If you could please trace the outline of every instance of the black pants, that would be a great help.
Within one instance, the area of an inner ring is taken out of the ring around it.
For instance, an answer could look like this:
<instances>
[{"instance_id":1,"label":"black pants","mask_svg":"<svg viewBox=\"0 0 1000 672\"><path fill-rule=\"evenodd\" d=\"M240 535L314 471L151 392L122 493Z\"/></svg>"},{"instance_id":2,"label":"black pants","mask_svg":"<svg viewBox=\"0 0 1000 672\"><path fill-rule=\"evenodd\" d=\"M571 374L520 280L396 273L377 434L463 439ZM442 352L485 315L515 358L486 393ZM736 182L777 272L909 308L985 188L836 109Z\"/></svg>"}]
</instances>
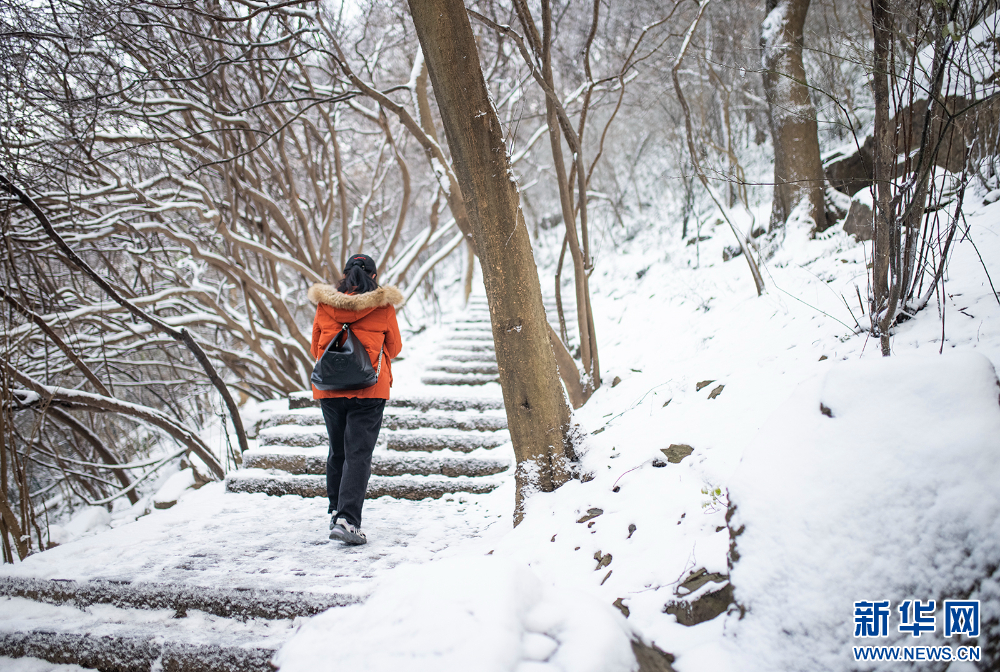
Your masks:
<instances>
[{"instance_id":1,"label":"black pants","mask_svg":"<svg viewBox=\"0 0 1000 672\"><path fill-rule=\"evenodd\" d=\"M338 517L343 518L353 525L360 527L362 508L370 475L372 454L380 431L386 399L324 398L320 403L329 437L329 450L326 471L329 512L338 511Z\"/></svg>"}]
</instances>

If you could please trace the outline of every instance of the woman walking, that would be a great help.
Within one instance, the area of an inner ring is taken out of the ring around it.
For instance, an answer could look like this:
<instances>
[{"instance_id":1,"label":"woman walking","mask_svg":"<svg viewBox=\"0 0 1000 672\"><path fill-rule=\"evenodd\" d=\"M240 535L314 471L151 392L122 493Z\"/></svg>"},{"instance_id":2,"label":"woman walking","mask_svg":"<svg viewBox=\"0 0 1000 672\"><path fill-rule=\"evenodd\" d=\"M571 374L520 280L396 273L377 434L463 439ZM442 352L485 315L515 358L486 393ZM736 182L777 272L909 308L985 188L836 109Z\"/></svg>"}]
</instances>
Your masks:
<instances>
[{"instance_id":1,"label":"woman walking","mask_svg":"<svg viewBox=\"0 0 1000 672\"><path fill-rule=\"evenodd\" d=\"M397 288L390 286L379 287L376 281L376 264L370 256L360 254L350 257L344 269L344 277L338 285L315 284L308 290L308 299L318 305L312 332L311 352L318 361L327 346L346 323L361 342L379 376L374 385L362 389L322 391L313 386L313 399L319 399L329 438L329 451L326 470L330 518L330 538L354 545L366 543L366 535L360 530L362 509L371 469L372 454L381 426L384 409L392 383L391 360L401 351L401 339L394 306L402 304L404 298Z\"/></svg>"}]
</instances>

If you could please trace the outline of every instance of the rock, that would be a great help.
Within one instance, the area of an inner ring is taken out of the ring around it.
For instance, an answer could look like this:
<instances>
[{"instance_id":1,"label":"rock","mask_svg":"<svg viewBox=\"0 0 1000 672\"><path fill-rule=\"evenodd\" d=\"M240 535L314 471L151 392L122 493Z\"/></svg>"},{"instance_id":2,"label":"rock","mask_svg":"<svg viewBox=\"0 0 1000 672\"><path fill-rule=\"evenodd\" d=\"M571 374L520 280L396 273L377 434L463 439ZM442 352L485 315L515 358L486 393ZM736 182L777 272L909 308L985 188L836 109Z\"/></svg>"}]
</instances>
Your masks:
<instances>
[{"instance_id":1,"label":"rock","mask_svg":"<svg viewBox=\"0 0 1000 672\"><path fill-rule=\"evenodd\" d=\"M693 453L693 449L691 446L684 444L672 444L667 448L661 450L667 458L668 462L676 464L681 462L686 457Z\"/></svg>"},{"instance_id":2,"label":"rock","mask_svg":"<svg viewBox=\"0 0 1000 672\"><path fill-rule=\"evenodd\" d=\"M632 534L636 531L637 527L635 524L630 524L628 527L629 534L627 538L631 538Z\"/></svg>"},{"instance_id":3,"label":"rock","mask_svg":"<svg viewBox=\"0 0 1000 672\"><path fill-rule=\"evenodd\" d=\"M873 166L874 139L869 135L861 145L860 152L857 147L849 153L845 152L839 152L827 157L824 163L824 172L831 187L847 195L852 195L872 184Z\"/></svg>"},{"instance_id":4,"label":"rock","mask_svg":"<svg viewBox=\"0 0 1000 672\"><path fill-rule=\"evenodd\" d=\"M652 466L656 468L661 468L666 466L666 463L661 460L655 458L652 462Z\"/></svg>"},{"instance_id":5,"label":"rock","mask_svg":"<svg viewBox=\"0 0 1000 672\"><path fill-rule=\"evenodd\" d=\"M733 602L733 585L728 583L718 590L705 593L694 602L680 601L671 601L665 605L663 612L674 615L679 623L686 626L690 626L711 620L726 611Z\"/></svg>"},{"instance_id":6,"label":"rock","mask_svg":"<svg viewBox=\"0 0 1000 672\"><path fill-rule=\"evenodd\" d=\"M587 514L580 518L576 523L582 523L587 522L603 514L603 510L599 508L589 508Z\"/></svg>"},{"instance_id":7,"label":"rock","mask_svg":"<svg viewBox=\"0 0 1000 672\"><path fill-rule=\"evenodd\" d=\"M702 236L698 237L694 237L686 241L686 245L691 246L699 242L703 242L711 239L711 236Z\"/></svg>"},{"instance_id":8,"label":"rock","mask_svg":"<svg viewBox=\"0 0 1000 672\"><path fill-rule=\"evenodd\" d=\"M869 206L859 201L855 200L852 202L843 226L843 230L854 237L856 241L860 242L873 240L874 235L873 212Z\"/></svg>"},{"instance_id":9,"label":"rock","mask_svg":"<svg viewBox=\"0 0 1000 672\"><path fill-rule=\"evenodd\" d=\"M716 381L714 380L704 380L696 383L696 391L699 391Z\"/></svg>"},{"instance_id":10,"label":"rock","mask_svg":"<svg viewBox=\"0 0 1000 672\"><path fill-rule=\"evenodd\" d=\"M631 645L638 664L638 672L675 672L672 664L676 658L673 655L663 651L654 645L647 645L638 640L632 640Z\"/></svg>"},{"instance_id":11,"label":"rock","mask_svg":"<svg viewBox=\"0 0 1000 672\"><path fill-rule=\"evenodd\" d=\"M763 227L756 227L751 233L751 238L755 239L761 237L766 233L766 229Z\"/></svg>"},{"instance_id":12,"label":"rock","mask_svg":"<svg viewBox=\"0 0 1000 672\"><path fill-rule=\"evenodd\" d=\"M595 572L611 564L612 560L612 554L608 553L609 554L602 555L600 550L595 552L594 558L598 563Z\"/></svg>"},{"instance_id":13,"label":"rock","mask_svg":"<svg viewBox=\"0 0 1000 672\"><path fill-rule=\"evenodd\" d=\"M726 246L723 250L722 255L723 261L726 262L740 255L744 252L740 246Z\"/></svg>"},{"instance_id":14,"label":"rock","mask_svg":"<svg viewBox=\"0 0 1000 672\"><path fill-rule=\"evenodd\" d=\"M714 572L710 573L704 568L700 568L691 572L687 578L676 588L675 593L678 597L684 597L693 593L706 584L710 582L719 583L724 583L728 581L728 576Z\"/></svg>"},{"instance_id":15,"label":"rock","mask_svg":"<svg viewBox=\"0 0 1000 672\"><path fill-rule=\"evenodd\" d=\"M622 603L625 598L619 597L613 602L613 606L619 609L626 618L628 618L630 614L630 610Z\"/></svg>"},{"instance_id":16,"label":"rock","mask_svg":"<svg viewBox=\"0 0 1000 672\"><path fill-rule=\"evenodd\" d=\"M615 376L612 382L611 387L613 388L617 386L617 385L621 383L621 379L619 376Z\"/></svg>"},{"instance_id":17,"label":"rock","mask_svg":"<svg viewBox=\"0 0 1000 672\"><path fill-rule=\"evenodd\" d=\"M720 384L711 391L707 399L714 399L718 397L724 389L724 385Z\"/></svg>"}]
</instances>

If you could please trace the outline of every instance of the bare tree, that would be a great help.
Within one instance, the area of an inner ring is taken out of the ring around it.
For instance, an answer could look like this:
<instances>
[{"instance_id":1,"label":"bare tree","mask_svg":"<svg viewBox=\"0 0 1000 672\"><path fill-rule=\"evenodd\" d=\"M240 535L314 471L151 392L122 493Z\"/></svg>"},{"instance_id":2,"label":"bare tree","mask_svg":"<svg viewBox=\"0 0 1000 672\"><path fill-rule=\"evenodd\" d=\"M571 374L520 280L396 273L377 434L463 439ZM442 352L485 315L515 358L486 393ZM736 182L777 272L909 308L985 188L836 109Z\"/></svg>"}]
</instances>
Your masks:
<instances>
[{"instance_id":1,"label":"bare tree","mask_svg":"<svg viewBox=\"0 0 1000 672\"><path fill-rule=\"evenodd\" d=\"M328 18L289 2L270 9L250 4L67 3L55 0L46 8L3 3L4 122L0 131L1 173L9 185L24 185L51 224L48 231L21 199L0 199L3 242L0 263L6 308L3 336L5 368L6 459L0 469L11 484L10 510L22 519L10 538L26 540L5 557L46 546L43 533L26 536L36 511L55 501L111 504L116 497L136 499L137 490L163 463L140 459L166 437L198 455L206 479L223 475L212 449L188 441L204 423L219 420L209 381L231 390L230 403L303 389L313 362L302 327L310 318L301 291L308 283L336 278L344 251L363 244L380 248L386 276L409 280L409 295L456 246L455 223L412 226L413 214L434 198L432 168L415 172L402 123L390 113L357 104L358 91L347 78L331 78L325 63L332 46L320 24ZM174 336L194 342L201 354L176 347ZM229 453L230 464L239 464L239 447Z\"/></svg>"},{"instance_id":2,"label":"bare tree","mask_svg":"<svg viewBox=\"0 0 1000 672\"><path fill-rule=\"evenodd\" d=\"M475 38L462 0L410 1L410 9L427 65L462 192L466 195L470 222L481 259L509 427L518 464L515 523L521 520L523 499L534 490L550 491L569 479L572 450L568 437L569 412L559 381L529 236L521 210L517 188L511 178L510 161L501 125L484 80Z\"/></svg>"},{"instance_id":3,"label":"bare tree","mask_svg":"<svg viewBox=\"0 0 1000 672\"><path fill-rule=\"evenodd\" d=\"M940 286L951 246L959 226L966 185L979 167L972 160L972 148L997 143L1000 91L995 80L995 61L990 46L997 38L996 20L983 22L992 6L991 2L958 3L925 2L909 3L878 0L872 3L874 128L872 147L875 203L871 311L873 332L879 336L883 356L891 353L890 330L896 322L923 309ZM951 210L950 222L941 222L941 210Z\"/></svg>"},{"instance_id":4,"label":"bare tree","mask_svg":"<svg viewBox=\"0 0 1000 672\"><path fill-rule=\"evenodd\" d=\"M827 228L824 199L824 176L820 158L816 113L811 100L802 58L803 31L810 2L806 0L767 0L767 16L762 24L761 35L764 86L767 98L774 151L774 194L770 226L771 230L782 227L794 209L802 203L807 203L807 215L812 219L814 232Z\"/></svg>"},{"instance_id":5,"label":"bare tree","mask_svg":"<svg viewBox=\"0 0 1000 672\"><path fill-rule=\"evenodd\" d=\"M757 264L752 255L750 243L738 230L726 212L726 207L713 188L700 164L694 138L692 116L680 82L679 73L683 60L709 0L701 0L697 13L685 34L683 43L671 69L671 73L675 92L683 110L687 142L690 160L705 190L710 196L733 233L749 266L758 296L764 292L764 283Z\"/></svg>"}]
</instances>

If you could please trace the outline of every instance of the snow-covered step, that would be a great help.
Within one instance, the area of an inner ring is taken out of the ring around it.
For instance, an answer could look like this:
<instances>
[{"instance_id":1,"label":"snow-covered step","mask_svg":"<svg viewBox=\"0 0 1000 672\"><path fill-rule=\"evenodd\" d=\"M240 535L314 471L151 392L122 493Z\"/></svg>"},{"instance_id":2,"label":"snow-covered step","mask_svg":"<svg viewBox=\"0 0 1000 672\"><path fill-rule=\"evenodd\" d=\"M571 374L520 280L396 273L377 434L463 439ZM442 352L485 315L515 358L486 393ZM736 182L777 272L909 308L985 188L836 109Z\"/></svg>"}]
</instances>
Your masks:
<instances>
[{"instance_id":1,"label":"snow-covered step","mask_svg":"<svg viewBox=\"0 0 1000 672\"><path fill-rule=\"evenodd\" d=\"M493 342L493 335L492 331L480 330L470 330L468 331L456 332L451 336L441 342L442 347L446 347L450 343L454 342L479 341Z\"/></svg>"},{"instance_id":2,"label":"snow-covered step","mask_svg":"<svg viewBox=\"0 0 1000 672\"><path fill-rule=\"evenodd\" d=\"M440 361L474 362L496 362L495 352L491 351L487 352L481 352L454 350L443 350L438 353L438 357Z\"/></svg>"},{"instance_id":3,"label":"snow-covered step","mask_svg":"<svg viewBox=\"0 0 1000 672\"><path fill-rule=\"evenodd\" d=\"M262 418L256 425L258 434L263 430L283 426L325 426L323 416L318 404L314 407L307 407L302 409L272 413L266 417Z\"/></svg>"},{"instance_id":4,"label":"snow-covered step","mask_svg":"<svg viewBox=\"0 0 1000 672\"><path fill-rule=\"evenodd\" d=\"M457 374L478 374L496 376L498 375L498 368L496 363L472 362L474 363L439 360L430 364L427 369L430 372L437 372Z\"/></svg>"},{"instance_id":5,"label":"snow-covered step","mask_svg":"<svg viewBox=\"0 0 1000 672\"><path fill-rule=\"evenodd\" d=\"M509 460L497 457L473 457L462 454L440 455L429 453L376 453L372 459L372 474L377 476L434 475L453 477L474 477L495 475L510 468ZM295 475L305 474L325 475L326 451L290 452L251 450L244 454L244 467L250 469L261 469L282 471Z\"/></svg>"},{"instance_id":6,"label":"snow-covered step","mask_svg":"<svg viewBox=\"0 0 1000 672\"><path fill-rule=\"evenodd\" d=\"M323 417L317 403L317 407L294 411L274 413L260 420L257 425L258 431L258 435L261 430L284 426L326 426Z\"/></svg>"},{"instance_id":7,"label":"snow-covered step","mask_svg":"<svg viewBox=\"0 0 1000 672\"><path fill-rule=\"evenodd\" d=\"M279 446L310 447L318 446L327 444L329 439L325 425L281 425L281 426L265 428L258 433L258 442L261 447Z\"/></svg>"},{"instance_id":8,"label":"snow-covered step","mask_svg":"<svg viewBox=\"0 0 1000 672\"><path fill-rule=\"evenodd\" d=\"M62 664L75 664L83 667L118 672L181 671L240 672L263 672L271 669L269 662L275 652L293 632L293 619L226 618L199 611L185 612L143 604L121 607L103 603L84 606L68 603L53 603L13 596L4 598L4 608L0 610L0 655L12 657L35 657Z\"/></svg>"},{"instance_id":9,"label":"snow-covered step","mask_svg":"<svg viewBox=\"0 0 1000 672\"><path fill-rule=\"evenodd\" d=\"M484 428L471 431L455 431L444 433L448 428L442 427L440 432L434 427L417 423L406 423L415 426L416 434L402 430L386 429L382 434L391 450L407 449L393 447L409 443L413 435L430 444L449 448L454 444L466 446L474 446L470 450L490 444L486 447L494 447L509 440L506 432L488 431ZM281 447L309 448L328 445L328 435L325 426L319 425L310 426L285 425L277 427L264 429L257 435L260 448ZM410 448L408 449L428 450L424 448ZM424 429L432 430L428 433L420 430ZM447 424L447 420L443 419L441 424Z\"/></svg>"},{"instance_id":10,"label":"snow-covered step","mask_svg":"<svg viewBox=\"0 0 1000 672\"><path fill-rule=\"evenodd\" d=\"M467 432L424 430L405 431L401 430L387 434L387 448L392 451L412 451L431 452L441 450L451 450L463 453L468 453L481 448L490 449L495 448L509 442L510 438L506 431L490 432Z\"/></svg>"},{"instance_id":11,"label":"snow-covered step","mask_svg":"<svg viewBox=\"0 0 1000 672\"><path fill-rule=\"evenodd\" d=\"M426 385L482 385L493 382L498 382L498 375L469 374L430 373L421 377L421 382Z\"/></svg>"},{"instance_id":12,"label":"snow-covered step","mask_svg":"<svg viewBox=\"0 0 1000 672\"><path fill-rule=\"evenodd\" d=\"M389 409L402 408L424 411L436 410L445 411L481 411L504 410L503 398L498 395L491 396L455 395L434 392L434 394L414 394L395 396L389 399L387 405L387 414ZM319 408L319 401L312 399L312 393L307 391L292 394L289 398L289 408L293 410L312 408Z\"/></svg>"},{"instance_id":13,"label":"snow-covered step","mask_svg":"<svg viewBox=\"0 0 1000 672\"><path fill-rule=\"evenodd\" d=\"M476 494L484 494L492 491L502 483L498 480L485 477L403 476L385 477L372 475L365 498L371 499L386 496L402 499L417 500L428 498L439 498L445 494L462 492ZM229 492L260 493L276 496L291 494L306 497L326 497L325 476L307 475L276 474L264 470L242 469L229 475L226 480L226 487Z\"/></svg>"},{"instance_id":14,"label":"snow-covered step","mask_svg":"<svg viewBox=\"0 0 1000 672\"><path fill-rule=\"evenodd\" d=\"M452 350L495 353L495 348L491 337L489 340L451 340L440 343L443 350Z\"/></svg>"},{"instance_id":15,"label":"snow-covered step","mask_svg":"<svg viewBox=\"0 0 1000 672\"><path fill-rule=\"evenodd\" d=\"M50 580L21 577L0 577L0 596L10 598L25 598L38 602L57 605L68 604L81 609L96 605L109 605L121 609L166 609L181 617L191 610L226 618L290 619L301 616L312 616L335 606L345 606L357 603L359 598L352 594L290 592L266 589L197 587L174 583L132 582L97 580L90 581Z\"/></svg>"},{"instance_id":16,"label":"snow-covered step","mask_svg":"<svg viewBox=\"0 0 1000 672\"><path fill-rule=\"evenodd\" d=\"M398 412L384 415L382 427L391 430L411 430L423 428L438 429L452 429L466 431L501 431L507 429L507 418L505 413L489 412L450 412L429 411L425 412Z\"/></svg>"},{"instance_id":17,"label":"snow-covered step","mask_svg":"<svg viewBox=\"0 0 1000 672\"><path fill-rule=\"evenodd\" d=\"M128 629L129 634L112 634L98 635L41 631L0 633L0 655L15 658L29 657L43 659L56 664L77 665L85 669L106 670L117 672L147 672L154 670L213 672L274 672L269 662L279 648L257 648L238 645L199 645L181 641L165 641L159 627L142 628L134 627Z\"/></svg>"},{"instance_id":18,"label":"snow-covered step","mask_svg":"<svg viewBox=\"0 0 1000 672\"><path fill-rule=\"evenodd\" d=\"M404 453L395 455L378 455L373 458L373 473L389 476L416 475L438 475L456 478L493 476L508 470L511 465L508 459L493 456L481 457L423 454L409 454ZM374 471L377 465L379 471Z\"/></svg>"},{"instance_id":19,"label":"snow-covered step","mask_svg":"<svg viewBox=\"0 0 1000 672\"><path fill-rule=\"evenodd\" d=\"M496 431L508 428L505 413L472 411L415 411L405 408L388 408L383 417L382 430L430 428L439 429L456 429L466 431ZM309 409L275 413L258 423L258 437L263 430L279 427L316 427L325 428L325 423L320 409ZM268 442L261 445L275 445ZM320 445L308 443L304 445Z\"/></svg>"},{"instance_id":20,"label":"snow-covered step","mask_svg":"<svg viewBox=\"0 0 1000 672\"><path fill-rule=\"evenodd\" d=\"M401 408L409 408L421 411L437 410L446 411L475 411L484 412L494 410L504 411L504 403L501 396L450 396L436 393L432 395L413 395L401 396L394 399L390 399L389 404L394 407Z\"/></svg>"}]
</instances>

